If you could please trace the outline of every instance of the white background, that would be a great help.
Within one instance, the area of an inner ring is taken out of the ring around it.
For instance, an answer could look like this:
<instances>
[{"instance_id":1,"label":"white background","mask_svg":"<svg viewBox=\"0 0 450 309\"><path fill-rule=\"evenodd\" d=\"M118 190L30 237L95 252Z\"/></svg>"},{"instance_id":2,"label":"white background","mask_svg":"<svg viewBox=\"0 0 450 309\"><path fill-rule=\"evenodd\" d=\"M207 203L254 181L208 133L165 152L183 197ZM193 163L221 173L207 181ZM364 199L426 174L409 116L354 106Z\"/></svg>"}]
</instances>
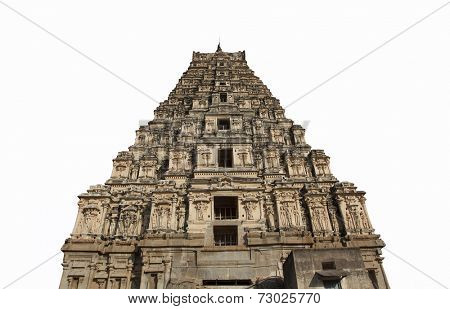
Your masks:
<instances>
[{"instance_id":1,"label":"white background","mask_svg":"<svg viewBox=\"0 0 450 309\"><path fill-rule=\"evenodd\" d=\"M220 35L223 51L246 50L248 64L285 106L333 74L442 5L445 1L227 1L60 1L4 1L10 5L158 100L165 99L189 64L193 51L214 52ZM307 141L313 148L324 149L331 158L332 170L339 179L354 182L359 189L367 191L367 206L373 225L391 250L446 285L450 286L449 212L450 132L449 110L450 60L450 9L449 5L286 110L286 115L297 123L308 120ZM1 222L0 287L4 286L58 251L72 230L77 210L77 196L93 184L103 183L110 175L113 157L133 143L139 119L152 119L156 104L59 42L0 3L0 104ZM435 283L385 251L385 269L392 288L442 288ZM10 287L12 288L57 288L60 281L62 254Z\"/></svg>"}]
</instances>

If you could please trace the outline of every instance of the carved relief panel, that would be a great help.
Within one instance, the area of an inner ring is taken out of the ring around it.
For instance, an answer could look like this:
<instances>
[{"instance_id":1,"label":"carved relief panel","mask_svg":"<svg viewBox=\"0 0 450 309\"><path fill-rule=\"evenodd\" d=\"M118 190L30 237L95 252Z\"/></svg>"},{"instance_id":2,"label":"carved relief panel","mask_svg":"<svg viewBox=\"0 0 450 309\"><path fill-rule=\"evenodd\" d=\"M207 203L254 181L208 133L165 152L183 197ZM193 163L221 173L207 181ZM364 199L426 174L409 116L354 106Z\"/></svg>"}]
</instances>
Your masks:
<instances>
[{"instance_id":1,"label":"carved relief panel","mask_svg":"<svg viewBox=\"0 0 450 309\"><path fill-rule=\"evenodd\" d=\"M74 229L73 234L83 238L88 237L95 237L101 235L105 216L106 210L108 206L108 199L83 198L83 196L78 203L79 207L78 215Z\"/></svg>"},{"instance_id":2,"label":"carved relief panel","mask_svg":"<svg viewBox=\"0 0 450 309\"><path fill-rule=\"evenodd\" d=\"M279 217L279 229L291 229L295 228L300 229L305 229L305 225L304 221L302 217L301 209L299 199L299 193L296 191L287 191L284 190L280 191L276 191L274 194L276 202L277 210Z\"/></svg>"},{"instance_id":3,"label":"carved relief panel","mask_svg":"<svg viewBox=\"0 0 450 309\"><path fill-rule=\"evenodd\" d=\"M253 167L253 163L252 146L248 145L250 146L237 146L233 148L234 150L234 156L233 161L234 167Z\"/></svg>"},{"instance_id":4,"label":"carved relief panel","mask_svg":"<svg viewBox=\"0 0 450 309\"><path fill-rule=\"evenodd\" d=\"M294 137L294 141L295 145L304 145L306 144L305 137L305 130L299 126L293 126L292 128L292 132Z\"/></svg>"},{"instance_id":5,"label":"carved relief panel","mask_svg":"<svg viewBox=\"0 0 450 309\"><path fill-rule=\"evenodd\" d=\"M141 232L142 216L142 211L143 205L141 201L127 201L121 207L118 219L118 227L116 235L119 235L126 238L138 236Z\"/></svg>"},{"instance_id":6,"label":"carved relief panel","mask_svg":"<svg viewBox=\"0 0 450 309\"><path fill-rule=\"evenodd\" d=\"M193 102L193 109L204 109L208 108L208 101L205 99L194 99Z\"/></svg>"},{"instance_id":7,"label":"carved relief panel","mask_svg":"<svg viewBox=\"0 0 450 309\"><path fill-rule=\"evenodd\" d=\"M113 160L113 169L112 173L111 178L116 179L126 179L130 177L132 162L132 155L119 155L117 158Z\"/></svg>"},{"instance_id":8,"label":"carved relief panel","mask_svg":"<svg viewBox=\"0 0 450 309\"><path fill-rule=\"evenodd\" d=\"M284 131L280 128L276 128L272 127L270 130L271 136L271 140L273 143L277 143L284 144Z\"/></svg>"},{"instance_id":9,"label":"carved relief panel","mask_svg":"<svg viewBox=\"0 0 450 309\"><path fill-rule=\"evenodd\" d=\"M253 121L253 134L256 135L264 135L266 134L264 126L262 121L258 119L254 120Z\"/></svg>"},{"instance_id":10,"label":"carved relief panel","mask_svg":"<svg viewBox=\"0 0 450 309\"><path fill-rule=\"evenodd\" d=\"M169 167L168 172L171 173L182 173L189 172L192 168L192 164L191 153L189 150L185 149L171 149L169 153Z\"/></svg>"},{"instance_id":11,"label":"carved relief panel","mask_svg":"<svg viewBox=\"0 0 450 309\"><path fill-rule=\"evenodd\" d=\"M265 171L271 173L278 173L283 172L283 168L281 167L279 150L276 147L270 146L264 149L264 161Z\"/></svg>"},{"instance_id":12,"label":"carved relief panel","mask_svg":"<svg viewBox=\"0 0 450 309\"><path fill-rule=\"evenodd\" d=\"M211 212L211 203L212 199L209 194L201 193L190 193L188 197L189 199L189 222L201 222L212 219L208 216Z\"/></svg>"},{"instance_id":13,"label":"carved relief panel","mask_svg":"<svg viewBox=\"0 0 450 309\"><path fill-rule=\"evenodd\" d=\"M277 220L278 215L276 211L276 208L272 200L272 198L270 194L266 193L263 197L264 201L263 208L264 216L266 223L266 229L269 231L275 231L275 230L278 226L278 218Z\"/></svg>"},{"instance_id":14,"label":"carved relief panel","mask_svg":"<svg viewBox=\"0 0 450 309\"><path fill-rule=\"evenodd\" d=\"M365 205L365 201L364 192L355 190L357 189L350 183L341 183L336 185L336 192L335 199L338 205L340 213L342 214L346 232L348 234L371 234L374 230L369 219Z\"/></svg>"},{"instance_id":15,"label":"carved relief panel","mask_svg":"<svg viewBox=\"0 0 450 309\"><path fill-rule=\"evenodd\" d=\"M290 177L303 178L308 176L307 159L306 157L302 156L300 152L295 151L293 152L288 154L287 157L288 170L289 174Z\"/></svg>"},{"instance_id":16,"label":"carved relief panel","mask_svg":"<svg viewBox=\"0 0 450 309\"><path fill-rule=\"evenodd\" d=\"M236 133L241 132L242 132L242 121L241 117L232 117L231 120L231 131Z\"/></svg>"},{"instance_id":17,"label":"carved relief panel","mask_svg":"<svg viewBox=\"0 0 450 309\"><path fill-rule=\"evenodd\" d=\"M188 120L188 119L184 121L183 121L182 125L181 134L184 135L191 136L195 135L196 131L196 122L192 120Z\"/></svg>"},{"instance_id":18,"label":"carved relief panel","mask_svg":"<svg viewBox=\"0 0 450 309\"><path fill-rule=\"evenodd\" d=\"M260 220L262 216L263 198L257 193L243 193L242 197L238 198L240 199L240 204L243 210L244 210L245 218L246 220L253 221Z\"/></svg>"},{"instance_id":19,"label":"carved relief panel","mask_svg":"<svg viewBox=\"0 0 450 309\"><path fill-rule=\"evenodd\" d=\"M150 223L149 230L156 232L162 231L166 232L175 231L178 229L177 222L176 211L178 204L178 196L174 193L169 193L155 192L152 197L152 203L150 217Z\"/></svg>"},{"instance_id":20,"label":"carved relief panel","mask_svg":"<svg viewBox=\"0 0 450 309\"><path fill-rule=\"evenodd\" d=\"M197 168L209 168L216 167L216 163L215 148L214 146L206 145L198 145L197 148Z\"/></svg>"},{"instance_id":21,"label":"carved relief panel","mask_svg":"<svg viewBox=\"0 0 450 309\"><path fill-rule=\"evenodd\" d=\"M140 179L153 179L157 177L158 161L158 160L155 154L150 154L148 155L144 155L140 161L140 165L139 176Z\"/></svg>"},{"instance_id":22,"label":"carved relief panel","mask_svg":"<svg viewBox=\"0 0 450 309\"><path fill-rule=\"evenodd\" d=\"M138 129L135 142L136 145L144 146L142 145L147 145L148 141L148 133L143 131L139 131Z\"/></svg>"},{"instance_id":23,"label":"carved relief panel","mask_svg":"<svg viewBox=\"0 0 450 309\"><path fill-rule=\"evenodd\" d=\"M324 152L321 150L312 150L311 153L311 158L314 170L315 175L318 177L324 177L331 176L331 173L329 165L330 161L328 156L326 156Z\"/></svg>"},{"instance_id":24,"label":"carved relief panel","mask_svg":"<svg viewBox=\"0 0 450 309\"><path fill-rule=\"evenodd\" d=\"M205 123L204 134L211 135L216 133L216 129L217 127L216 123L216 119L211 117L205 117Z\"/></svg>"},{"instance_id":25,"label":"carved relief panel","mask_svg":"<svg viewBox=\"0 0 450 309\"><path fill-rule=\"evenodd\" d=\"M327 198L326 194L313 194L307 193L305 197L305 201L308 208L311 221L313 236L326 236L332 234L332 229L328 212L327 202Z\"/></svg>"}]
</instances>

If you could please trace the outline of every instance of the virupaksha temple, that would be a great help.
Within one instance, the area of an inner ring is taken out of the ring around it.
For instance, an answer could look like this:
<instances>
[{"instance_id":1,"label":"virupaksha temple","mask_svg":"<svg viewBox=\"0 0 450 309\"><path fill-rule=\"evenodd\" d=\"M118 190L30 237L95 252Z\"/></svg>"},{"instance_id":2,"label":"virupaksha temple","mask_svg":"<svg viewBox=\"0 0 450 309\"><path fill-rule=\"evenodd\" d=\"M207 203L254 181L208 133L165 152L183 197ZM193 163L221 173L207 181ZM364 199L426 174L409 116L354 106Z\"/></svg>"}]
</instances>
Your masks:
<instances>
[{"instance_id":1,"label":"virupaksha temple","mask_svg":"<svg viewBox=\"0 0 450 309\"><path fill-rule=\"evenodd\" d=\"M365 288L389 288L382 262L381 249L386 245L374 231L367 212L364 194L353 183L337 181L330 169L330 159L323 150L313 149L305 142L305 129L286 117L281 104L247 65L245 52L223 52L219 44L215 53L193 52L190 65L166 100L154 110L154 119L138 128L134 144L114 158L111 176L104 185L94 185L79 196L78 213L72 233L63 246L64 257L60 288L81 289L106 289L225 288Z\"/></svg>"}]
</instances>

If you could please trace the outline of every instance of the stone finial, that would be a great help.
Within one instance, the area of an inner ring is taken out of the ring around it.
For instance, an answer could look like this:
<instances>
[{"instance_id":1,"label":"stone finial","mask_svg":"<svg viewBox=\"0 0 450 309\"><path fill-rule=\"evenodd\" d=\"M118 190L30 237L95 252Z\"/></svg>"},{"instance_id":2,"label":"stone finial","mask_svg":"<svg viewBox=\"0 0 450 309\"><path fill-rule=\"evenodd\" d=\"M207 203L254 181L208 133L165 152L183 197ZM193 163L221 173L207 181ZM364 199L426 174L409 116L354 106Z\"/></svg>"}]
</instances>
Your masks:
<instances>
[{"instance_id":1,"label":"stone finial","mask_svg":"<svg viewBox=\"0 0 450 309\"><path fill-rule=\"evenodd\" d=\"M219 42L217 47L216 52L222 52L221 45L220 47L220 42Z\"/></svg>"}]
</instances>

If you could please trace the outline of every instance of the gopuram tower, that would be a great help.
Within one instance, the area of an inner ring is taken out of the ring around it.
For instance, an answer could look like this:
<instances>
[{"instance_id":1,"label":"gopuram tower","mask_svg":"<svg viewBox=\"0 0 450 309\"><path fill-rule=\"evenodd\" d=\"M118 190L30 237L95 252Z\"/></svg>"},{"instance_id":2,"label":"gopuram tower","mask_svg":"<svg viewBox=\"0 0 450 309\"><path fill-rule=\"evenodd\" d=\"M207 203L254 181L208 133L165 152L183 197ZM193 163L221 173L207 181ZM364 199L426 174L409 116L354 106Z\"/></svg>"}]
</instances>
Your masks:
<instances>
[{"instance_id":1,"label":"gopuram tower","mask_svg":"<svg viewBox=\"0 0 450 309\"><path fill-rule=\"evenodd\" d=\"M138 128L134 144L114 158L111 176L104 185L94 185L79 196L78 213L73 231L62 247L64 253L63 270L60 288L303 288L389 288L382 264L381 250L385 245L372 227L365 205L365 193L349 182L340 182L331 174L329 157L321 150L314 150L305 142L305 130L286 117L280 103L247 65L245 52L224 53L219 45L215 53L193 53L190 65L166 100L156 108L153 120Z\"/></svg>"}]
</instances>

